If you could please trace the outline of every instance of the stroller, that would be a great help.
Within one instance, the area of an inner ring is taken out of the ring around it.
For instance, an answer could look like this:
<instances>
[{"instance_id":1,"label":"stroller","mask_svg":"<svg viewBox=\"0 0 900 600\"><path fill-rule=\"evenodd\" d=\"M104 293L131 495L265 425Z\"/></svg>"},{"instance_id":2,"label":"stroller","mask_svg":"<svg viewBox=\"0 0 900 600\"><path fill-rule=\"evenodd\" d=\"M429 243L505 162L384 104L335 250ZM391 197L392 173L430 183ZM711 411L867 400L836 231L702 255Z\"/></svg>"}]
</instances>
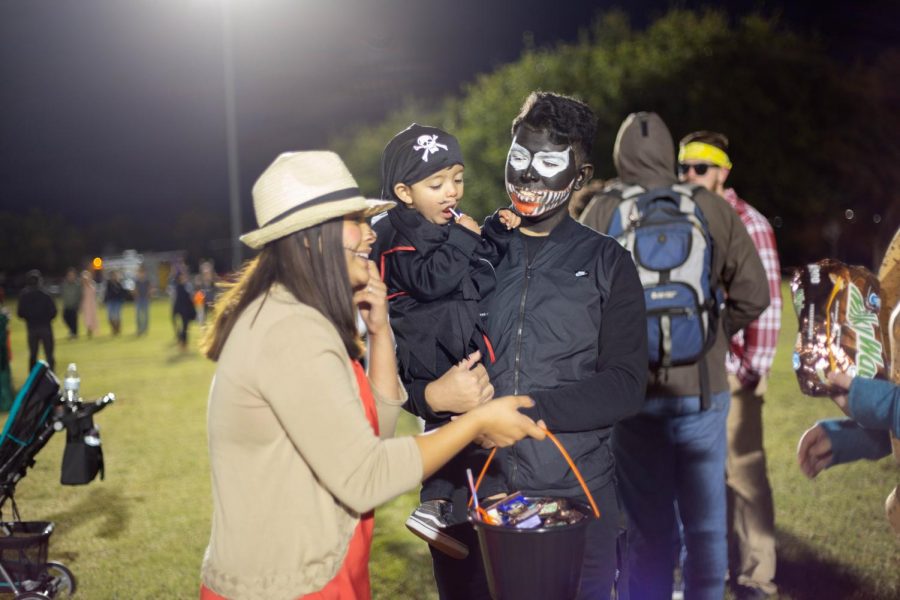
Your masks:
<instances>
[{"instance_id":1,"label":"stroller","mask_svg":"<svg viewBox=\"0 0 900 600\"><path fill-rule=\"evenodd\" d=\"M44 361L39 361L32 370L25 384L16 396L0 438L0 512L7 500L11 502L13 521L0 521L0 593L13 593L16 600L68 597L74 594L76 587L75 575L63 564L47 560L49 540L54 528L53 523L45 521L22 521L14 498L15 486L35 463L34 457L47 443L56 431L68 430L61 479L63 484L83 484L92 481L97 473L103 471L99 432L93 424L93 415L116 399L112 393L93 403L81 403L77 388L61 393L59 380Z\"/></svg>"}]
</instances>

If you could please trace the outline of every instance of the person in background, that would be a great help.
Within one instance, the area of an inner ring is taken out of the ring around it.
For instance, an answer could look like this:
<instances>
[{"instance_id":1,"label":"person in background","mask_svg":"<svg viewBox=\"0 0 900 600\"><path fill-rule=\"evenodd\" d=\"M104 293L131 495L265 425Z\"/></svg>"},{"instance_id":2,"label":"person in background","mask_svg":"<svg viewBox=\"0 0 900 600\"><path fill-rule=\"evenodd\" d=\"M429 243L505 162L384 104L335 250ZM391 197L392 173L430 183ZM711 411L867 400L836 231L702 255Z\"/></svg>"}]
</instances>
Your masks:
<instances>
[{"instance_id":1,"label":"person in background","mask_svg":"<svg viewBox=\"0 0 900 600\"><path fill-rule=\"evenodd\" d=\"M649 360L644 367L649 370L645 403L640 414L616 424L613 440L617 475L628 516L627 568L629 590L634 598L660 598L672 596L679 517L683 527L685 550L684 569L685 597L706 600L722 600L727 570L726 425L731 396L724 360L731 336L757 318L769 304L767 276L753 242L737 215L727 202L704 188L686 189L676 180L675 145L669 129L658 114L651 112L630 113L620 126L612 153L619 183L591 199L581 216L582 223L601 231L609 231L613 219L622 217L624 186L637 186L648 193L669 192L679 199L686 192L705 218L713 244L709 268L727 298L719 313L712 345L694 363L650 368ZM673 347L679 344L678 338L670 340ZM657 239L665 239L663 231Z\"/></svg>"},{"instance_id":2,"label":"person in background","mask_svg":"<svg viewBox=\"0 0 900 600\"><path fill-rule=\"evenodd\" d=\"M190 323L196 319L197 315L191 291L191 287L185 270L179 270L176 276L174 284L173 317L176 323L176 337L180 348L183 352L187 351L188 343L188 331Z\"/></svg>"},{"instance_id":3,"label":"person in background","mask_svg":"<svg viewBox=\"0 0 900 600\"><path fill-rule=\"evenodd\" d=\"M778 591L774 581L776 564L775 519L772 491L767 475L763 435L762 412L769 374L774 359L781 322L781 270L774 232L766 217L724 185L732 169L727 136L717 132L699 131L688 134L681 140L678 159L680 180L695 185L700 185L724 198L737 213L752 239L766 272L770 299L769 307L754 321L732 336L726 362L731 393L731 404L727 421L727 440L726 477L729 512L729 557L735 559L729 566L730 579L738 600L768 597Z\"/></svg>"},{"instance_id":4,"label":"person in background","mask_svg":"<svg viewBox=\"0 0 900 600\"><path fill-rule=\"evenodd\" d=\"M10 315L8 310L5 305L5 291L0 286L0 412L9 412L15 397L12 384L11 362L12 358L9 327L10 323Z\"/></svg>"},{"instance_id":5,"label":"person in background","mask_svg":"<svg viewBox=\"0 0 900 600\"><path fill-rule=\"evenodd\" d=\"M25 280L26 286L20 295L18 301L17 316L26 321L29 352L29 373L36 363L40 346L43 346L44 353L51 372L55 367L54 348L54 336L52 328L52 320L57 316L57 307L51 296L42 288L42 277L40 271L35 269L28 272Z\"/></svg>"},{"instance_id":6,"label":"person in background","mask_svg":"<svg viewBox=\"0 0 900 600\"><path fill-rule=\"evenodd\" d=\"M824 469L864 459L879 460L893 453L896 460L900 463L900 444L896 441L900 436L900 386L888 381L855 377L851 379L847 374L834 372L829 374L829 381L846 391L832 396L834 402L848 418L822 420L806 431L799 440L797 453L800 469L808 478L813 479ZM896 486L885 501L885 512L893 532L900 538L900 486Z\"/></svg>"},{"instance_id":7,"label":"person in background","mask_svg":"<svg viewBox=\"0 0 900 600\"><path fill-rule=\"evenodd\" d=\"M82 319L88 338L91 338L98 328L97 307L97 291L95 282L91 272L87 270L83 270L81 274L81 288L82 292L80 308Z\"/></svg>"},{"instance_id":8,"label":"person in background","mask_svg":"<svg viewBox=\"0 0 900 600\"><path fill-rule=\"evenodd\" d=\"M106 306L108 319L110 325L114 336L120 335L121 330L121 313L124 302L129 296L128 291L123 287L121 279L121 272L117 270L113 270L109 275L109 279L107 280L104 295L104 302Z\"/></svg>"},{"instance_id":9,"label":"person in background","mask_svg":"<svg viewBox=\"0 0 900 600\"><path fill-rule=\"evenodd\" d=\"M427 435L392 438L405 394L398 375L384 284L368 256L375 237L366 219L393 206L393 202L364 199L340 158L332 152L313 151L281 154L252 187L257 228L240 239L260 254L246 264L217 302L214 323L207 329L201 348L217 364L208 400L208 440L212 477L213 511L210 541L202 563L201 599L283 598L312 600L370 599L369 567L374 507L416 486L479 436L502 447L529 435L541 440L545 432L518 410L534 404L527 396L495 398ZM368 347L361 342L356 317L365 321Z\"/></svg>"},{"instance_id":10,"label":"person in background","mask_svg":"<svg viewBox=\"0 0 900 600\"><path fill-rule=\"evenodd\" d=\"M69 339L75 339L78 335L78 314L81 302L82 291L78 274L75 268L69 268L66 272L64 280L61 286L61 297L63 309L63 319L69 331Z\"/></svg>"},{"instance_id":11,"label":"person in background","mask_svg":"<svg viewBox=\"0 0 900 600\"><path fill-rule=\"evenodd\" d=\"M138 336L146 334L149 326L149 312L150 302L153 291L152 281L149 278L145 267L143 264L138 267L135 282L134 296L136 316L136 327Z\"/></svg>"},{"instance_id":12,"label":"person in background","mask_svg":"<svg viewBox=\"0 0 900 600\"><path fill-rule=\"evenodd\" d=\"M213 307L218 293L218 277L214 268L214 264L212 260L202 260L199 266L199 282L198 289L203 292L203 308L206 316L211 316Z\"/></svg>"}]
</instances>

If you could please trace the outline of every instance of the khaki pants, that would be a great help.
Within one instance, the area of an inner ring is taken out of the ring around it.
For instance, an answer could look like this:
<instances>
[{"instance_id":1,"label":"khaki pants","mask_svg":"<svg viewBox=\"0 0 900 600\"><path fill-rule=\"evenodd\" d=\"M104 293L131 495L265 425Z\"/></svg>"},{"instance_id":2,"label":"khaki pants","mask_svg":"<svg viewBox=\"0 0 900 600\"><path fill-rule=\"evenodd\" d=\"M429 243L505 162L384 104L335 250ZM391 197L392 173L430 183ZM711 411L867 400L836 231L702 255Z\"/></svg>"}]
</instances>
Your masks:
<instances>
[{"instance_id":1,"label":"khaki pants","mask_svg":"<svg viewBox=\"0 0 900 600\"><path fill-rule=\"evenodd\" d=\"M774 594L777 588L773 582L776 565L774 515L772 494L766 471L766 461L763 443L762 410L766 379L761 380L755 390L741 389L735 376L729 376L732 390L732 400L727 422L728 450L726 464L729 517L729 551L731 580L740 585L758 588L769 594Z\"/></svg>"}]
</instances>

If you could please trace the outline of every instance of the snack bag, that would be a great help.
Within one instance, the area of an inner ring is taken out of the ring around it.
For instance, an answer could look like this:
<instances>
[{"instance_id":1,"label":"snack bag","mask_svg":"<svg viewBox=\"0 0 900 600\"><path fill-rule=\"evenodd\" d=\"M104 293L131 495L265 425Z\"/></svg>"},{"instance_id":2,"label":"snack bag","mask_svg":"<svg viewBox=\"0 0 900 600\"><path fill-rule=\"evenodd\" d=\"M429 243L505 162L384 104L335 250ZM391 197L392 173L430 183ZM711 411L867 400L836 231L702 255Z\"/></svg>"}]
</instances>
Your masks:
<instances>
[{"instance_id":1,"label":"snack bag","mask_svg":"<svg viewBox=\"0 0 900 600\"><path fill-rule=\"evenodd\" d=\"M838 260L824 259L796 271L791 282L793 305L798 318L799 330L793 356L793 365L802 393L812 396L826 396L832 394L832 387L825 377L832 371L842 372L852 377L886 378L886 356L879 318L881 307L879 282L873 274L863 267L848 266Z\"/></svg>"}]
</instances>

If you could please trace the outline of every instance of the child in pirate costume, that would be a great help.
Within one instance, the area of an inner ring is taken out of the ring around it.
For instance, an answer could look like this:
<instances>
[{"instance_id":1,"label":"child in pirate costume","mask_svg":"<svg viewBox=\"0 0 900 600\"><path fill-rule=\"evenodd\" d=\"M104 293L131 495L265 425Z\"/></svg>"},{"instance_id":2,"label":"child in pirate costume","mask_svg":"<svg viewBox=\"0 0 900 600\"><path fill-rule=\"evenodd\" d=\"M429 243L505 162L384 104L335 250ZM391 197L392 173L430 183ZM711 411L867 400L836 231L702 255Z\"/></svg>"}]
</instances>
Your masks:
<instances>
[{"instance_id":1,"label":"child in pirate costume","mask_svg":"<svg viewBox=\"0 0 900 600\"><path fill-rule=\"evenodd\" d=\"M424 420L426 432L448 423L455 414L467 410L465 406L449 411L429 405L425 388L453 368L470 368L480 359L490 363L494 358L491 343L485 333L478 304L495 287L494 266L503 255L519 218L506 208L486 218L483 229L470 217L459 212L458 206L463 194L463 159L458 140L440 129L413 124L393 137L382 154L382 198L398 201L398 208L373 225L378 237L372 255L388 288L391 324L396 338L398 364L401 377L410 397L404 408ZM438 550L462 560L469 554L466 546L454 538L447 527L464 521L468 495L466 468L477 474L487 459L487 451L473 444L423 484L420 506L409 516L407 527ZM478 494L486 498L506 490L502 475L496 471L486 473ZM484 373L486 393L472 405L492 399L492 392Z\"/></svg>"}]
</instances>

